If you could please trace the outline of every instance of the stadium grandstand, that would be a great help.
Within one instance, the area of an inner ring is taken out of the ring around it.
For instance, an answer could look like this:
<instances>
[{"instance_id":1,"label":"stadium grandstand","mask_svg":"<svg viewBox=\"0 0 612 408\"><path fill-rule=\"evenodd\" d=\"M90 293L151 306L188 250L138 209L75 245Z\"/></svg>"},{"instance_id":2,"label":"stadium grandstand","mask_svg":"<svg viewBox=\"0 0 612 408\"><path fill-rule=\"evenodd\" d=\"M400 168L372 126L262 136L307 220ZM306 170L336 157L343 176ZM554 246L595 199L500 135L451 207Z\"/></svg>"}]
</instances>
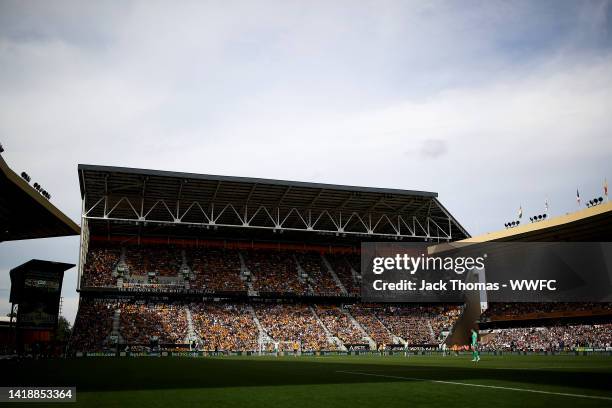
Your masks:
<instances>
[{"instance_id":1,"label":"stadium grandstand","mask_svg":"<svg viewBox=\"0 0 612 408\"><path fill-rule=\"evenodd\" d=\"M434 305L385 305L360 303L360 245L362 241L448 242L469 238L469 234L437 199L437 193L182 173L86 165L78 165L82 202L82 225L78 288L80 303L70 347L76 353L152 349L183 350L189 348L221 352L264 352L268 351L309 352L402 347L438 347L462 313L462 304Z\"/></svg>"},{"instance_id":2,"label":"stadium grandstand","mask_svg":"<svg viewBox=\"0 0 612 408\"><path fill-rule=\"evenodd\" d=\"M51 203L49 193L40 187L38 183L32 182L29 175L24 172L19 175L12 170L0 154L0 242L80 235L80 227L60 210ZM59 315L60 291L58 290L53 297L42 300L34 294L35 299L15 295L22 289L15 287L16 282L24 279L13 279L13 273L30 269L34 264L40 280L40 272L47 271L49 276L58 278L60 290L64 271L71 268L75 265L33 259L15 268L11 273L12 286L11 293L11 313L7 316L0 316L0 355L8 355L17 350L31 350L35 344L38 349L55 350L53 354L60 354L65 345L55 340L54 332ZM20 302L22 311L29 307L21 302L32 303L33 299L37 304L37 313L44 303L44 309L53 310L53 325L42 325L38 320L26 323L23 319L18 320Z\"/></svg>"},{"instance_id":3,"label":"stadium grandstand","mask_svg":"<svg viewBox=\"0 0 612 408\"><path fill-rule=\"evenodd\" d=\"M8 241L77 235L81 232L79 226L51 203L50 199L46 197L29 182L30 177L25 172L20 176L12 170L0 154L0 197L0 241ZM33 185L40 186L35 182Z\"/></svg>"},{"instance_id":4,"label":"stadium grandstand","mask_svg":"<svg viewBox=\"0 0 612 408\"><path fill-rule=\"evenodd\" d=\"M452 242L472 243L498 241L609 241L612 206L606 203L563 216L472 238L440 202L435 193L181 173L87 165L78 166L83 210L79 275L80 304L70 348L75 353L157 350L199 350L222 353L249 352L344 352L351 350L434 349L466 345L469 329L478 323L485 351L548 351L611 347L612 307L608 304L493 303L482 305L479 299L467 299L463 304L378 304L361 302L360 245L362 241L424 242L436 245Z\"/></svg>"},{"instance_id":5,"label":"stadium grandstand","mask_svg":"<svg viewBox=\"0 0 612 408\"><path fill-rule=\"evenodd\" d=\"M612 346L612 304L608 303L489 303L478 319L478 323L484 349L499 351L558 351L567 349L610 350ZM608 242L612 241L612 202L603 202L598 205L582 209L576 212L475 237L468 238L462 241L466 243L497 242Z\"/></svg>"}]
</instances>

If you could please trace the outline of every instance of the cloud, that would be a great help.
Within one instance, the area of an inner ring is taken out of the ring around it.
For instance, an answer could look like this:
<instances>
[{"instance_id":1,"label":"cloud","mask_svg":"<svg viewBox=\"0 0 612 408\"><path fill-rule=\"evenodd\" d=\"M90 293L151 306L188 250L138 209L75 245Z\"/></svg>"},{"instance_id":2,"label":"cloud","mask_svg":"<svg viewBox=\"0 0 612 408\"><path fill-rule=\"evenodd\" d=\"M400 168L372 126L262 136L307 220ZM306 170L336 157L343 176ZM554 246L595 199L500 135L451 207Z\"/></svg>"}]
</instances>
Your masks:
<instances>
[{"instance_id":1,"label":"cloud","mask_svg":"<svg viewBox=\"0 0 612 408\"><path fill-rule=\"evenodd\" d=\"M610 32L610 1L477 2L478 7L444 1L422 2L323 2L305 7L299 3L284 2L184 3L149 2L105 3L57 2L50 4L5 1L0 4L0 138L6 149L5 158L16 171L25 170L52 193L54 203L76 220L81 217L76 166L78 162L222 174L438 191L443 204L474 234L497 229L523 205L526 215L541 210L546 195L555 214L574 210L576 186L587 196L599 194L602 178L612 179L609 107L612 103L612 40ZM78 259L78 239L40 245L21 243L0 245L0 267L8 269L37 254L65 261ZM66 275L67 310L76 311L75 271Z\"/></svg>"},{"instance_id":2,"label":"cloud","mask_svg":"<svg viewBox=\"0 0 612 408\"><path fill-rule=\"evenodd\" d=\"M420 154L423 158L430 159L436 159L446 154L447 152L447 141L440 139L427 139L421 143L420 150Z\"/></svg>"}]
</instances>

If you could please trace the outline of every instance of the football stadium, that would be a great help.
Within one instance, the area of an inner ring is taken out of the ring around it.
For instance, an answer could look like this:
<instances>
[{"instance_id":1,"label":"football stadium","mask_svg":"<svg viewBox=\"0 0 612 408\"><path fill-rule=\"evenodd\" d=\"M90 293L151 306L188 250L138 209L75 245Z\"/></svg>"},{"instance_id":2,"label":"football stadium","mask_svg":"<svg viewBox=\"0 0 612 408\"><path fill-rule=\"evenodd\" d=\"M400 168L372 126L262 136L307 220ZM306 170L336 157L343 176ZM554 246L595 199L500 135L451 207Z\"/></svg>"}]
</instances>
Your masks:
<instances>
[{"instance_id":1,"label":"football stadium","mask_svg":"<svg viewBox=\"0 0 612 408\"><path fill-rule=\"evenodd\" d=\"M361 301L361 242L423 242L430 247L456 242L566 241L583 242L610 241L612 206L607 202L574 213L473 238L440 202L436 193L207 175L79 164L78 171L82 205L78 275L79 304L72 334L61 350L34 348L51 337L21 335L23 357L3 360L3 385L72 386L78 391L77 405L161 406L191 404L263 406L285 404L304 406L343 406L357 401L366 406L403 406L407 403L441 407L465 398L471 405L539 406L546 402L564 406L603 406L612 404L612 305L608 303L483 303L481 297L468 295L459 303L373 303ZM30 209L40 220L37 226L15 229L13 239L79 232L56 208L50 218L47 207ZM9 194L2 199L5 223L30 206L18 202L31 188L3 163ZM476 358L470 347L470 330L476 328L480 345Z\"/></svg>"},{"instance_id":2,"label":"football stadium","mask_svg":"<svg viewBox=\"0 0 612 408\"><path fill-rule=\"evenodd\" d=\"M607 186L612 177L612 0L364 1L150 1L0 0L0 406L133 407L375 408L612 407L612 207Z\"/></svg>"}]
</instances>

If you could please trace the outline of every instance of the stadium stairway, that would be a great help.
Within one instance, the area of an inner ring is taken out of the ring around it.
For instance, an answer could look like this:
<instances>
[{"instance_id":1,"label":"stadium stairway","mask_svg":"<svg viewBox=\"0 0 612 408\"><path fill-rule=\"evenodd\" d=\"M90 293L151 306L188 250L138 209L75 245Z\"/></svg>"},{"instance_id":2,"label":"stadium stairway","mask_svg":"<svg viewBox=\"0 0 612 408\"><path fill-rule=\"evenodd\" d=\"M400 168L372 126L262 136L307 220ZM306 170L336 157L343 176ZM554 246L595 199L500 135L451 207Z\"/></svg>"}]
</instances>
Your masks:
<instances>
[{"instance_id":1,"label":"stadium stairway","mask_svg":"<svg viewBox=\"0 0 612 408\"><path fill-rule=\"evenodd\" d=\"M346 351L347 349L341 339L333 335L326 326L320 318L313 307L309 305L309 308L316 320L324 330L328 343L335 344L338 349L342 351Z\"/></svg>"},{"instance_id":2,"label":"stadium stairway","mask_svg":"<svg viewBox=\"0 0 612 408\"><path fill-rule=\"evenodd\" d=\"M194 328L192 316L191 312L189 308L190 307L185 307L186 318L188 323L187 334L186 338L184 339L186 343L192 343L190 342L195 341L201 344L201 340L197 334Z\"/></svg>"},{"instance_id":3,"label":"stadium stairway","mask_svg":"<svg viewBox=\"0 0 612 408\"><path fill-rule=\"evenodd\" d=\"M400 337L391 332L388 328L380 318L374 314L373 316L380 324L386 331L388 335L394 342L404 344L406 343L406 341Z\"/></svg>"},{"instance_id":4,"label":"stadium stairway","mask_svg":"<svg viewBox=\"0 0 612 408\"><path fill-rule=\"evenodd\" d=\"M240 262L240 279L246 283L248 296L258 296L258 293L253 287L252 281L256 279L251 272L247 266L242 253L239 250L238 254Z\"/></svg>"},{"instance_id":5,"label":"stadium stairway","mask_svg":"<svg viewBox=\"0 0 612 408\"><path fill-rule=\"evenodd\" d=\"M346 289L342 283L333 269L331 265L323 254L321 254L321 258L323 263L332 277L334 281L339 288L343 296L344 295L348 295L348 293Z\"/></svg>"},{"instance_id":6,"label":"stadium stairway","mask_svg":"<svg viewBox=\"0 0 612 408\"><path fill-rule=\"evenodd\" d=\"M399 344L406 345L407 343L408 342L399 336L395 335L393 335L392 338L394 343Z\"/></svg>"},{"instance_id":7,"label":"stadium stairway","mask_svg":"<svg viewBox=\"0 0 612 408\"><path fill-rule=\"evenodd\" d=\"M255 324L257 328L259 333L259 337L258 342L260 344L267 343L272 341L272 339L263 328L252 306L248 305L247 309L251 314L253 318Z\"/></svg>"},{"instance_id":8,"label":"stadium stairway","mask_svg":"<svg viewBox=\"0 0 612 408\"><path fill-rule=\"evenodd\" d=\"M110 336L116 336L116 339L118 339L118 343L122 343L125 341L124 340L120 332L120 316L121 310L117 308L114 312L112 320L112 327L111 331Z\"/></svg>"},{"instance_id":9,"label":"stadium stairway","mask_svg":"<svg viewBox=\"0 0 612 408\"><path fill-rule=\"evenodd\" d=\"M361 287L361 281L362 277L352 266L350 267L353 279L354 284L359 287L360 285Z\"/></svg>"},{"instance_id":10,"label":"stadium stairway","mask_svg":"<svg viewBox=\"0 0 612 408\"><path fill-rule=\"evenodd\" d=\"M308 285L309 290L313 293L314 293L314 289L313 289L311 284L310 283L310 278L306 271L302 268L296 255L294 254L293 253L293 258L296 264L298 276L299 281Z\"/></svg>"},{"instance_id":11,"label":"stadium stairway","mask_svg":"<svg viewBox=\"0 0 612 408\"><path fill-rule=\"evenodd\" d=\"M121 250L119 260L115 266L112 272L112 276L121 278L129 273L128 268L126 261L126 251L125 247L122 247Z\"/></svg>"},{"instance_id":12,"label":"stadium stairway","mask_svg":"<svg viewBox=\"0 0 612 408\"><path fill-rule=\"evenodd\" d=\"M434 332L433 328L431 324L431 321L428 317L427 322L427 324L430 335L432 339L437 341L437 338Z\"/></svg>"},{"instance_id":13,"label":"stadium stairway","mask_svg":"<svg viewBox=\"0 0 612 408\"><path fill-rule=\"evenodd\" d=\"M181 251L181 258L182 258L179 277L183 278L184 280L188 281L192 274L192 271L189 265L187 258L186 252L183 248Z\"/></svg>"},{"instance_id":14,"label":"stadium stairway","mask_svg":"<svg viewBox=\"0 0 612 408\"><path fill-rule=\"evenodd\" d=\"M362 335L365 340L367 341L370 346L371 350L376 348L376 342L370 337L366 331L361 325L348 311L341 307L339 307L340 311L345 314Z\"/></svg>"}]
</instances>

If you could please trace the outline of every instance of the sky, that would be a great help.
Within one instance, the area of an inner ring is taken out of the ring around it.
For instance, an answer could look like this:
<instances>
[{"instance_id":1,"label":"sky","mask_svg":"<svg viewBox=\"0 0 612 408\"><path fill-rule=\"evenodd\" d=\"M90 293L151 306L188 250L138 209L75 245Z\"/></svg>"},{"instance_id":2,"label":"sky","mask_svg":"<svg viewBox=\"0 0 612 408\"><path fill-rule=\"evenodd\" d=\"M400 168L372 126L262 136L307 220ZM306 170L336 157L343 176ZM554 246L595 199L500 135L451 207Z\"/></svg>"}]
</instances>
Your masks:
<instances>
[{"instance_id":1,"label":"sky","mask_svg":"<svg viewBox=\"0 0 612 408\"><path fill-rule=\"evenodd\" d=\"M516 217L520 206L527 215L542 213L547 199L553 216L577 210L576 189L584 199L602 196L604 178L612 182L612 1L336 1L99 1L0 1L0 141L6 150L3 157L16 172L26 171L52 194L52 202L78 223L80 216L80 196L76 168L81 163L430 191L438 192L441 201L472 235L498 230ZM78 237L0 243L0 314L8 313L9 269L33 258L77 263ZM65 275L63 313L72 322L78 305L75 268Z\"/></svg>"}]
</instances>

